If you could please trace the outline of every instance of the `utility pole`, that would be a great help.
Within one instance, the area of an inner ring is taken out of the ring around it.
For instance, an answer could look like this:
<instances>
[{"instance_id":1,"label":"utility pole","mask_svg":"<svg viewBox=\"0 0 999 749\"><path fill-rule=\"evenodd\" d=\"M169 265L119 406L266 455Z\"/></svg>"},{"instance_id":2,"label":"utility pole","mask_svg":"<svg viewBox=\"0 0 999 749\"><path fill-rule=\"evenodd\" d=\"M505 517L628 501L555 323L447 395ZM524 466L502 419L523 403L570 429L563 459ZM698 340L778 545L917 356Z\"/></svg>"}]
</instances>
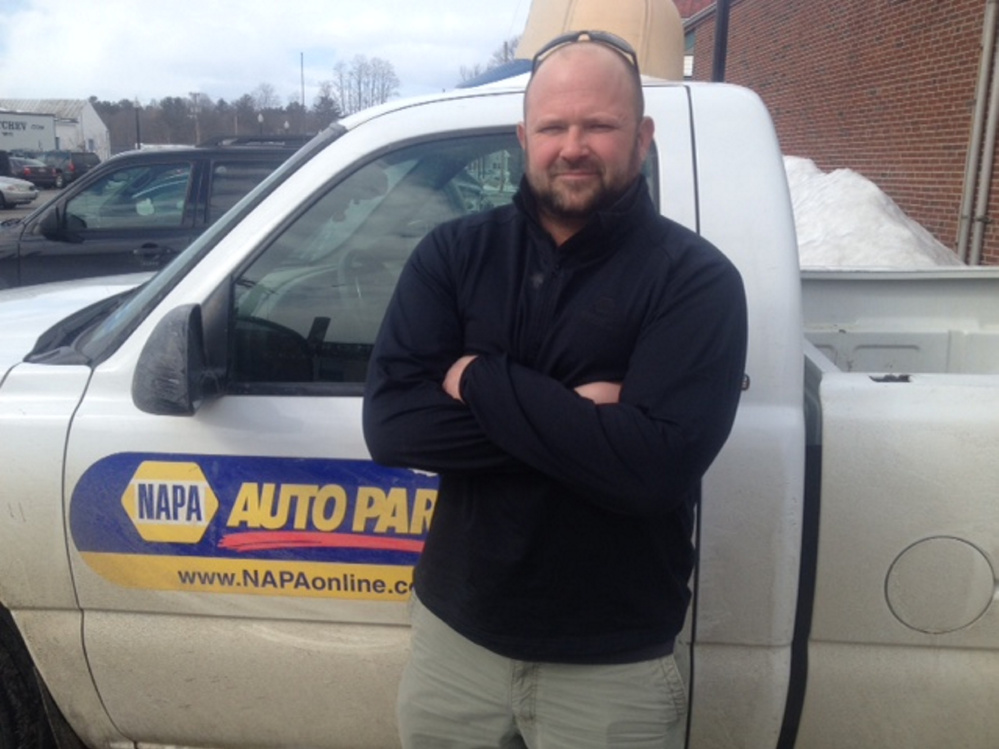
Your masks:
<instances>
[{"instance_id":1,"label":"utility pole","mask_svg":"<svg viewBox=\"0 0 999 749\"><path fill-rule=\"evenodd\" d=\"M134 106L136 141L135 146L136 150L141 149L142 140L141 136L140 117L140 113L141 107L137 98Z\"/></svg>"},{"instance_id":2,"label":"utility pole","mask_svg":"<svg viewBox=\"0 0 999 749\"><path fill-rule=\"evenodd\" d=\"M724 82L726 65L729 18L730 12L730 0L717 0L715 14L715 40L712 71L712 82Z\"/></svg>"}]
</instances>

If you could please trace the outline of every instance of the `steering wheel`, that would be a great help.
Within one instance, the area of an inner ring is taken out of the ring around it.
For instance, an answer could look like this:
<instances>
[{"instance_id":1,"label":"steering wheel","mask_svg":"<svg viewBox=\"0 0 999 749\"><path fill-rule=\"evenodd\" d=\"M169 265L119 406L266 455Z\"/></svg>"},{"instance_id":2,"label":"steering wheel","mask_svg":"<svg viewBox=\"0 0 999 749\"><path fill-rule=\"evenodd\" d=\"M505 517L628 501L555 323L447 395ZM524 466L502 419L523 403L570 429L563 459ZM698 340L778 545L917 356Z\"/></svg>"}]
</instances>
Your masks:
<instances>
[{"instance_id":1,"label":"steering wheel","mask_svg":"<svg viewBox=\"0 0 999 749\"><path fill-rule=\"evenodd\" d=\"M313 361L314 353L306 338L291 329L267 319L254 317L237 317L235 327L235 347L234 374L238 382L310 382L313 378Z\"/></svg>"},{"instance_id":2,"label":"steering wheel","mask_svg":"<svg viewBox=\"0 0 999 749\"><path fill-rule=\"evenodd\" d=\"M365 295L364 289L365 285L365 277L370 277L375 274L387 272L387 268L383 262L362 250L351 250L343 254L338 264L338 287L345 289L349 289L359 302L363 302Z\"/></svg>"}]
</instances>

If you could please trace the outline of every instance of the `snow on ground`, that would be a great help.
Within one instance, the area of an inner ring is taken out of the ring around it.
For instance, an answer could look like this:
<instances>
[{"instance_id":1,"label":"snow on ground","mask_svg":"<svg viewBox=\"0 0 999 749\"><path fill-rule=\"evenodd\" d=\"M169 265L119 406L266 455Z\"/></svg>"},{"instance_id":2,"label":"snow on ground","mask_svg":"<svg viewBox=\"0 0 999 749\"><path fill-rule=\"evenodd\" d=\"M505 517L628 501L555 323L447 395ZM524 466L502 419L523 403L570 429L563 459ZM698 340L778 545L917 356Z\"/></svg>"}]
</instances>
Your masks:
<instances>
[{"instance_id":1,"label":"snow on ground","mask_svg":"<svg viewBox=\"0 0 999 749\"><path fill-rule=\"evenodd\" d=\"M794 212L801 268L807 269L851 268L910 269L963 265L957 255L931 235L928 231L909 217L871 181L850 169L840 169L827 173L823 172L809 159L785 155L784 160Z\"/></svg>"}]
</instances>

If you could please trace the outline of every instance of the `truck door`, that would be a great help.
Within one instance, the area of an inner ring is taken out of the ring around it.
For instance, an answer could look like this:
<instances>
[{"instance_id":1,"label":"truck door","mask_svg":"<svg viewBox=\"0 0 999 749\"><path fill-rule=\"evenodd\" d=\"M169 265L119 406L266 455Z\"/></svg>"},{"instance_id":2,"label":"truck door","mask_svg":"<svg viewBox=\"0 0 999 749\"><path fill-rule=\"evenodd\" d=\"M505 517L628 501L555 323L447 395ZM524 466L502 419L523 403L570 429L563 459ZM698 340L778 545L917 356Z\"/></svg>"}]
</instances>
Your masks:
<instances>
[{"instance_id":1,"label":"truck door","mask_svg":"<svg viewBox=\"0 0 999 749\"><path fill-rule=\"evenodd\" d=\"M194 215L200 172L197 164L185 158L138 165L126 164L58 200L22 232L19 249L21 286L75 278L159 270L189 244L195 235Z\"/></svg>"},{"instance_id":2,"label":"truck door","mask_svg":"<svg viewBox=\"0 0 999 749\"><path fill-rule=\"evenodd\" d=\"M418 240L438 222L511 200L521 169L520 149L511 129L500 135L456 137L405 147L358 166L345 179L319 193L262 239L255 248L221 283L191 291L188 300L199 299L206 341L225 359L225 395L202 403L192 416L145 414L132 403L135 372L162 351L147 339L142 354L121 350L98 367L71 430L68 462L72 560L95 682L114 723L133 740L176 745L391 745L396 731L391 720L398 676L408 649L407 601L413 564L420 550L436 497L435 478L417 472L379 468L369 461L360 429L362 384L376 331L402 265ZM230 247L247 246L231 236Z\"/></svg>"}]
</instances>

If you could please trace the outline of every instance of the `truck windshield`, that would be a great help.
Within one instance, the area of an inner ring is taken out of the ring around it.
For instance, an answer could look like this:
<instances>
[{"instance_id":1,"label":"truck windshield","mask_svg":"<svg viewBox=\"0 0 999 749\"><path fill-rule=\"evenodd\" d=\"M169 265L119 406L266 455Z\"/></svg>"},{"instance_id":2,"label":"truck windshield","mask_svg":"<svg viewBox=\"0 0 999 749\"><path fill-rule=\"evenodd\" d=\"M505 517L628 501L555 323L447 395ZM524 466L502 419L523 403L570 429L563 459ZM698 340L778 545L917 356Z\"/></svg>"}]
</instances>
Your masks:
<instances>
[{"instance_id":1,"label":"truck windshield","mask_svg":"<svg viewBox=\"0 0 999 749\"><path fill-rule=\"evenodd\" d=\"M106 316L83 333L74 345L77 354L92 366L108 357L142 321L149 312L244 216L315 154L347 132L341 125L333 124L312 140L262 182L221 219L196 240L172 262L120 304L109 307Z\"/></svg>"}]
</instances>

